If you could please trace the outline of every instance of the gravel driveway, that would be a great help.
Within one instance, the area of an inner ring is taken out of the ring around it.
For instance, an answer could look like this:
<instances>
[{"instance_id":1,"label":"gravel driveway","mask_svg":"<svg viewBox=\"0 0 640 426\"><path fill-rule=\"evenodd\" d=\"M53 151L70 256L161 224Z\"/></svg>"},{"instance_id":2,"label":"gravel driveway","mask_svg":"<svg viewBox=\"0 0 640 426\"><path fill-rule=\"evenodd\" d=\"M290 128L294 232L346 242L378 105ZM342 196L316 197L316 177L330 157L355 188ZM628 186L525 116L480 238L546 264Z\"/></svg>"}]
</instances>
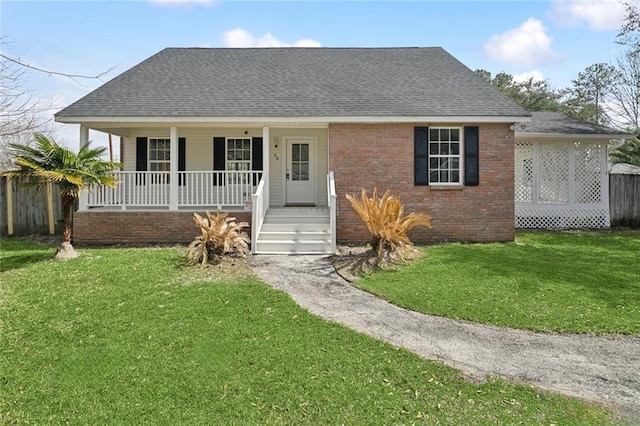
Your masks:
<instances>
[{"instance_id":1,"label":"gravel driveway","mask_svg":"<svg viewBox=\"0 0 640 426\"><path fill-rule=\"evenodd\" d=\"M279 256L257 255L250 260L254 271L268 284L291 295L298 304L312 313L328 320L337 322L396 346L405 348L425 358L439 360L468 374L479 377L489 374L536 385L542 388L568 395L606 404L616 409L627 418L640 424L640 338L628 336L604 337L585 335L538 333L470 323L417 313L400 308L352 286L338 275L328 259L323 256Z\"/></svg>"}]
</instances>

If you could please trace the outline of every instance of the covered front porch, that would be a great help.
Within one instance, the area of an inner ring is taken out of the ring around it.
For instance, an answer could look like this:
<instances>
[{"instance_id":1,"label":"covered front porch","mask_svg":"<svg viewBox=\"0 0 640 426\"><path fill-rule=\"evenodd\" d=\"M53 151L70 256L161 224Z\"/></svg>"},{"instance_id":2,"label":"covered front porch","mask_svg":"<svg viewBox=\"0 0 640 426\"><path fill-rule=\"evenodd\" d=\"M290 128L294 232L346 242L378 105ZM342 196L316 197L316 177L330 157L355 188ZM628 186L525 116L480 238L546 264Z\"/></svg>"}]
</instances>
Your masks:
<instances>
[{"instance_id":1,"label":"covered front porch","mask_svg":"<svg viewBox=\"0 0 640 426\"><path fill-rule=\"evenodd\" d=\"M90 126L81 126L80 135L81 143L88 143L88 128L120 136L122 170L115 172L118 182L114 188L98 188L81 194L78 214L117 213L128 216L135 212L153 212L176 213L212 211L225 211L250 219L253 253L332 253L335 249L335 188L335 184L328 170L328 125L263 126L228 123L201 125L165 126L121 123L117 126L96 123ZM263 223L280 222L278 226L267 225L268 230L263 231ZM167 215L153 216L155 220L170 219ZM322 225L308 225L309 220ZM272 219L272 215L285 218Z\"/></svg>"}]
</instances>

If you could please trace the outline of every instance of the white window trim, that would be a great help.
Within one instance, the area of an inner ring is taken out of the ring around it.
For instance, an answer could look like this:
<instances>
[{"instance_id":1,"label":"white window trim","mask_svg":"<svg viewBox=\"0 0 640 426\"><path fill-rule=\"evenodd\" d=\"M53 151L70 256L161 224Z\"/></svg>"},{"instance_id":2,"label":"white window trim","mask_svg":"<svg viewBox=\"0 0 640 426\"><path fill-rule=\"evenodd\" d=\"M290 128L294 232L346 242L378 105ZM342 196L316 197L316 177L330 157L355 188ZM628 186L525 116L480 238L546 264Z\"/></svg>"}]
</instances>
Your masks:
<instances>
[{"instance_id":1,"label":"white window trim","mask_svg":"<svg viewBox=\"0 0 640 426\"><path fill-rule=\"evenodd\" d=\"M163 140L167 143L169 143L169 147L168 149L170 156L172 155L170 141L170 137L166 136L153 136L147 138L147 170L152 171L151 163L157 164L161 163L165 163L169 165L168 169L164 172L169 172L171 168L171 163L170 159L166 160L151 160L151 140Z\"/></svg>"},{"instance_id":2,"label":"white window trim","mask_svg":"<svg viewBox=\"0 0 640 426\"><path fill-rule=\"evenodd\" d=\"M229 162L240 163L248 163L248 167L247 171L252 171L253 159L253 147L252 143L253 141L251 137L241 136L240 137L234 136L225 137L225 171L243 171L241 170L229 170ZM245 140L245 139L249 141L249 160L228 160L229 144L229 140Z\"/></svg>"},{"instance_id":3,"label":"white window trim","mask_svg":"<svg viewBox=\"0 0 640 426\"><path fill-rule=\"evenodd\" d=\"M427 159L429 167L428 180L428 185L432 187L464 187L464 154L465 150L464 127L454 126L428 126L427 145L427 151L428 155ZM459 161L459 182L431 182L431 173L433 169L431 167L431 158L441 158L445 157L454 158L457 156L451 155L437 155L432 156L431 151L431 146L430 132L433 128L435 130L446 129L450 130L455 129L459 130L460 138L460 151L458 155Z\"/></svg>"}]
</instances>

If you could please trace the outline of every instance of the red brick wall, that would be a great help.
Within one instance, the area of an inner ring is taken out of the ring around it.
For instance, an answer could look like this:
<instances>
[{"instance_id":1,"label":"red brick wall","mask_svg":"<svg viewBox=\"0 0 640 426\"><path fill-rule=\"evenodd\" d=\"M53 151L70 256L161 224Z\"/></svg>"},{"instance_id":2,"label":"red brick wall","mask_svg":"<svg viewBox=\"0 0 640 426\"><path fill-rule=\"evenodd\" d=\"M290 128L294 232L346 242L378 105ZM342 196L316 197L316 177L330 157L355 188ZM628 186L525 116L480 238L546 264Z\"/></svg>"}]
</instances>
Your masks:
<instances>
[{"instance_id":1,"label":"red brick wall","mask_svg":"<svg viewBox=\"0 0 640 426\"><path fill-rule=\"evenodd\" d=\"M337 238L339 243L360 243L368 240L367 229L345 198L345 194L355 194L359 196L362 188L368 189L369 195L375 186L381 194L388 188L395 195L399 195L405 207L405 212L422 212L432 216L432 229L416 228L409 235L413 242L422 243L445 241L473 241L477 242L510 241L514 239L514 136L508 124L481 124L465 123L465 125L479 125L480 139L479 168L480 186L451 189L442 189L431 186L414 186L414 127L421 124L332 124L329 128L330 170L334 171L338 198Z\"/></svg>"},{"instance_id":2,"label":"red brick wall","mask_svg":"<svg viewBox=\"0 0 640 426\"><path fill-rule=\"evenodd\" d=\"M73 213L73 244L98 245L127 244L187 244L200 234L193 220L193 212L181 211L177 212L161 211L150 212L134 211L85 211ZM251 222L251 212L234 212L229 214L239 221ZM204 211L198 214L205 215Z\"/></svg>"}]
</instances>

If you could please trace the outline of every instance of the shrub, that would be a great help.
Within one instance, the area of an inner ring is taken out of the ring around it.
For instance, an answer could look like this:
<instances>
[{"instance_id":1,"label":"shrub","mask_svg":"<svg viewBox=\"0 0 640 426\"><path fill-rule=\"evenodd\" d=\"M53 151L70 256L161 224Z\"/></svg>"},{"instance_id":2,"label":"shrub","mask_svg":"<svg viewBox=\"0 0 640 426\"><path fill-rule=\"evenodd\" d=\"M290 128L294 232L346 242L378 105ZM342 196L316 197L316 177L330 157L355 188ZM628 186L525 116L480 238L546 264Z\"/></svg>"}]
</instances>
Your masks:
<instances>
[{"instance_id":1,"label":"shrub","mask_svg":"<svg viewBox=\"0 0 640 426\"><path fill-rule=\"evenodd\" d=\"M206 213L207 219L194 212L194 220L197 226L201 230L201 235L195 238L189 245L187 251L187 259L192 263L199 263L204 264L208 262L216 263L220 260L221 256L230 254L235 255L246 255L248 252L248 246L250 239L248 235L243 229L249 227L248 222L236 222L236 217L229 217L227 213L218 212L215 216L207 211Z\"/></svg>"},{"instance_id":2,"label":"shrub","mask_svg":"<svg viewBox=\"0 0 640 426\"><path fill-rule=\"evenodd\" d=\"M348 194L346 196L353 208L358 214L366 225L371 235L371 246L376 255L376 265L380 266L405 261L416 257L418 253L407 235L408 231L418 226L423 226L431 228L430 216L420 213L404 214L404 208L398 196L392 196L388 189L379 199L377 188L373 189L372 197L368 197L365 189L362 190L360 199Z\"/></svg>"}]
</instances>

